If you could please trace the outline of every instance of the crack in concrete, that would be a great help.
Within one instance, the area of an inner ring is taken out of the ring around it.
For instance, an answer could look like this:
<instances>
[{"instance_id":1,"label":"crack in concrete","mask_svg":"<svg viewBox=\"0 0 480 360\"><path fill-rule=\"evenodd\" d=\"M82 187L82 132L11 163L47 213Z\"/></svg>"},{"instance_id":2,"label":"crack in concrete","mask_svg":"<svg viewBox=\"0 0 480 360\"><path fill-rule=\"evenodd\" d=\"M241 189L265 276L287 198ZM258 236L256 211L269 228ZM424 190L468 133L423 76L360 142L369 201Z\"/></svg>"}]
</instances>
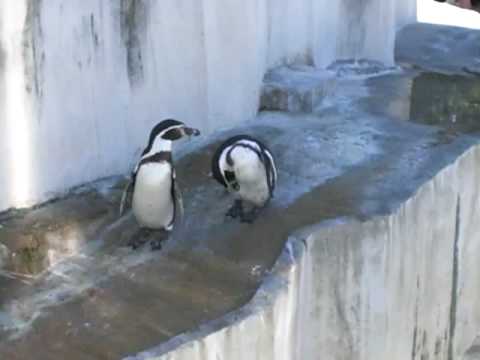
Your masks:
<instances>
[{"instance_id":1,"label":"crack in concrete","mask_svg":"<svg viewBox=\"0 0 480 360\"><path fill-rule=\"evenodd\" d=\"M417 352L417 347L418 327L418 313L419 301L418 294L416 298L415 309L415 316L414 314L415 322L415 326L413 336L412 348L411 355L411 360L415 360ZM420 286L420 282L418 277L417 280L417 295L419 290Z\"/></svg>"},{"instance_id":2,"label":"crack in concrete","mask_svg":"<svg viewBox=\"0 0 480 360\"><path fill-rule=\"evenodd\" d=\"M90 30L93 42L96 48L99 46L99 36L96 30L95 22L95 18L93 12L90 16Z\"/></svg>"},{"instance_id":3,"label":"crack in concrete","mask_svg":"<svg viewBox=\"0 0 480 360\"><path fill-rule=\"evenodd\" d=\"M459 246L460 224L461 218L460 220L461 201L460 196L457 196L456 214L454 246L453 251L453 264L452 277L451 300L449 319L449 325L450 323L449 331L448 354L448 360L454 360L454 341L456 326L457 300L458 288L459 266Z\"/></svg>"}]
</instances>

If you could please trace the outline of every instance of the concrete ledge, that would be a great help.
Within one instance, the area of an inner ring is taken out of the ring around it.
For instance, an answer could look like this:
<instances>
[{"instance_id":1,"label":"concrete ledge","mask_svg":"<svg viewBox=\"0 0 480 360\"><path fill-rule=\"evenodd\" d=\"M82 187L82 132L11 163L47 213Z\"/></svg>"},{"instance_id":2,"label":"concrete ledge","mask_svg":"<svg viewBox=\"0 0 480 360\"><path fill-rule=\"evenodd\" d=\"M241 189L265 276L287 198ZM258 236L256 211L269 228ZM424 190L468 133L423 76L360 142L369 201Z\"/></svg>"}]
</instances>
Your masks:
<instances>
[{"instance_id":1,"label":"concrete ledge","mask_svg":"<svg viewBox=\"0 0 480 360\"><path fill-rule=\"evenodd\" d=\"M480 327L480 311L476 305L480 300L480 291L476 276L480 270L476 255L480 250L478 222L469 220L478 217L480 199L477 181L480 177L479 168L472 165L480 162L480 147L476 146L438 174L433 180L420 188L417 193L391 215L379 217L367 222L345 219L304 229L290 238L279 260L250 303L238 311L191 334L180 337L128 360L256 359L318 359L318 354L328 352L330 358L404 359L409 358L459 358L468 350L466 359L473 359L475 347L468 349Z\"/></svg>"}]
</instances>

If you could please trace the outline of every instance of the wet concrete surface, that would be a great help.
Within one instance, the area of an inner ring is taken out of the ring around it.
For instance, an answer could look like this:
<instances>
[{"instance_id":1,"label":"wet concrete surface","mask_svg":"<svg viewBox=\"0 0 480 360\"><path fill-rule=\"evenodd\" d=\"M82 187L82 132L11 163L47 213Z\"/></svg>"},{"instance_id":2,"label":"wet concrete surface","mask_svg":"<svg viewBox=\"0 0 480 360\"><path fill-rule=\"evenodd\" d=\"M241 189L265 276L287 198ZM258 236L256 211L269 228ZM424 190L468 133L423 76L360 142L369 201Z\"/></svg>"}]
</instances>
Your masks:
<instances>
[{"instance_id":1,"label":"wet concrete surface","mask_svg":"<svg viewBox=\"0 0 480 360\"><path fill-rule=\"evenodd\" d=\"M2 269L14 275L29 277L35 277L54 264L68 256L78 254L96 234L100 228L104 227L115 219L115 215L117 211L118 194L120 190L119 180L115 179L101 183L109 192L104 194L91 186L87 186L74 191L65 198L52 201L50 205L45 205L32 210L18 210L6 212L0 216L0 221L3 225L0 229L2 243L8 250L4 256Z\"/></svg>"},{"instance_id":2,"label":"wet concrete surface","mask_svg":"<svg viewBox=\"0 0 480 360\"><path fill-rule=\"evenodd\" d=\"M301 228L324 221L349 216L363 221L373 216L389 213L407 199L424 183L478 141L475 123L478 79L452 78L410 70L388 74L366 80L345 78L339 81L335 94L312 114L264 113L245 126L218 134L201 148L177 161L178 178L184 194L185 218L160 252L151 252L147 247L134 252L124 245L138 230L131 216L115 218L122 181L100 183L85 191L31 211L6 214L1 217L0 240L8 250L0 276L0 358L12 360L28 359L35 353L35 359L118 359L159 344L238 308L249 301L281 252L289 235ZM255 135L269 144L276 156L279 169L278 189L271 204L253 225L241 224L224 216L233 199L209 177L210 160L216 145L226 137L240 132ZM454 135L443 141L451 126L456 126ZM452 113L456 113L456 123L449 123Z\"/></svg>"}]
</instances>

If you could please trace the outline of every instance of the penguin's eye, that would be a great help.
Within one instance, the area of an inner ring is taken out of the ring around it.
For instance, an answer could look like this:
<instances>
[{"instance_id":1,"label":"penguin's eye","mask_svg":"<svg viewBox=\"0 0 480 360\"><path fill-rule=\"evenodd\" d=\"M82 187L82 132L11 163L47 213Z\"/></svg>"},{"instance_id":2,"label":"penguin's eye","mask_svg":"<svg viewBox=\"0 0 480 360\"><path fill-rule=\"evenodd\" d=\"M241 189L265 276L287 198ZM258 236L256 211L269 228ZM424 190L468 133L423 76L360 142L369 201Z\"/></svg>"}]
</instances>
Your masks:
<instances>
[{"instance_id":1,"label":"penguin's eye","mask_svg":"<svg viewBox=\"0 0 480 360\"><path fill-rule=\"evenodd\" d=\"M164 134L162 135L162 139L173 141L177 140L183 137L183 133L180 128L175 128L168 131Z\"/></svg>"}]
</instances>

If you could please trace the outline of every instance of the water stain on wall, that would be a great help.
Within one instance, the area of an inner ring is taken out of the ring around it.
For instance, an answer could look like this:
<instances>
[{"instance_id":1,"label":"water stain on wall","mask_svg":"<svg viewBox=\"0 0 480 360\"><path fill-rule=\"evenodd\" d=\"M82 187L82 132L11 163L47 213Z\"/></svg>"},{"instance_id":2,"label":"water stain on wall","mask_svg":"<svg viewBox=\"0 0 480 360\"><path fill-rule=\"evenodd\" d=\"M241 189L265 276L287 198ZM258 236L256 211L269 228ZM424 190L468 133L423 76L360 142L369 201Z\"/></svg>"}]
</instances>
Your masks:
<instances>
[{"instance_id":1,"label":"water stain on wall","mask_svg":"<svg viewBox=\"0 0 480 360\"><path fill-rule=\"evenodd\" d=\"M121 0L120 6L121 28L121 36L126 48L126 55L127 69L130 83L133 87L143 80L144 74L141 43L146 31L147 15L147 6L143 0Z\"/></svg>"},{"instance_id":2,"label":"water stain on wall","mask_svg":"<svg viewBox=\"0 0 480 360\"><path fill-rule=\"evenodd\" d=\"M0 42L0 104L3 104L2 103L5 90L5 85L4 81L5 75L6 60L7 54L5 50L1 41ZM5 105L1 105L3 109L4 106ZM1 29L1 25L0 23L0 27Z\"/></svg>"},{"instance_id":3,"label":"water stain on wall","mask_svg":"<svg viewBox=\"0 0 480 360\"><path fill-rule=\"evenodd\" d=\"M99 40L99 36L96 29L95 18L93 12L90 16L90 30L93 42L96 48L99 46L100 42Z\"/></svg>"},{"instance_id":4,"label":"water stain on wall","mask_svg":"<svg viewBox=\"0 0 480 360\"><path fill-rule=\"evenodd\" d=\"M41 12L43 0L27 0L27 13L25 19L23 34L23 55L25 62L25 73L26 89L28 93L32 93L32 90L40 99L43 95L42 85L43 81L41 77L43 73L42 69L45 57L42 44L43 33L41 23Z\"/></svg>"},{"instance_id":5,"label":"water stain on wall","mask_svg":"<svg viewBox=\"0 0 480 360\"><path fill-rule=\"evenodd\" d=\"M6 53L3 47L1 41L0 43L0 76L3 76L1 75L4 71L4 70L6 62Z\"/></svg>"},{"instance_id":6,"label":"water stain on wall","mask_svg":"<svg viewBox=\"0 0 480 360\"><path fill-rule=\"evenodd\" d=\"M341 25L343 29L342 33L346 34L345 41L339 44L340 48L339 50L342 58L347 57L359 58L364 51L367 34L366 24L368 19L368 12L369 4L373 1L369 0L360 0L356 1L340 1L341 13L345 17L340 21L344 24Z\"/></svg>"}]
</instances>

